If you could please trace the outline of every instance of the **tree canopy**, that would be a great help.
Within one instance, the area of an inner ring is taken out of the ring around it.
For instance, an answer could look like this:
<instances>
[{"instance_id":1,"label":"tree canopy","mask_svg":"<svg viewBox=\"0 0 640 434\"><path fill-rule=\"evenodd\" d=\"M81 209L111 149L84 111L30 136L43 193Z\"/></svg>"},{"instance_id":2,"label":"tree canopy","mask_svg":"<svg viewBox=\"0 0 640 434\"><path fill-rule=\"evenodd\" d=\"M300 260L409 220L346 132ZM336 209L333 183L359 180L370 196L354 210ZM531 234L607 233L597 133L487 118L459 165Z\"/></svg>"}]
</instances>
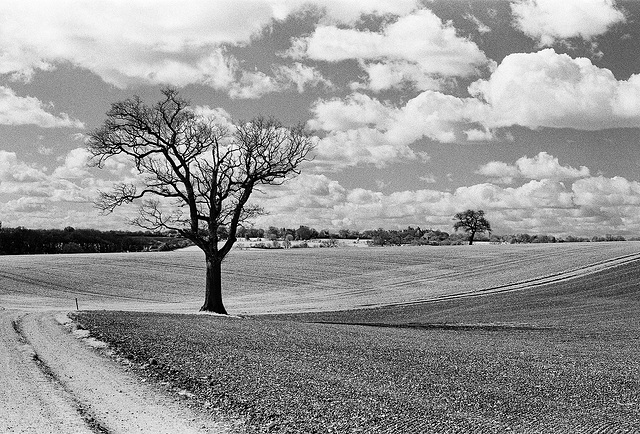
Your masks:
<instances>
[{"instance_id":1,"label":"tree canopy","mask_svg":"<svg viewBox=\"0 0 640 434\"><path fill-rule=\"evenodd\" d=\"M453 219L456 221L453 226L456 231L462 229L469 234L469 245L473 245L474 238L477 233L491 232L491 227L489 221L484 217L485 213L483 210L474 210L468 209L467 211L456 213Z\"/></svg>"},{"instance_id":2,"label":"tree canopy","mask_svg":"<svg viewBox=\"0 0 640 434\"><path fill-rule=\"evenodd\" d=\"M165 88L162 92L164 98L152 106L147 106L138 96L112 104L104 124L90 135L88 144L95 166L102 167L108 159L117 156L125 156L133 163L139 174L134 182L117 184L111 191L101 192L96 206L104 212L112 212L116 207L136 201L140 203L139 214L131 223L150 230L173 230L192 241L204 251L207 268L207 285L205 302L201 309L226 313L221 297L220 264L235 243L237 230L240 224L263 213L263 209L248 202L252 193L261 186L282 184L286 179L299 173L300 165L306 160L314 144L301 125L286 129L278 120L261 117L231 126L222 124L197 112L172 88ZM226 241L219 246L221 226L226 228Z\"/></svg>"}]
</instances>

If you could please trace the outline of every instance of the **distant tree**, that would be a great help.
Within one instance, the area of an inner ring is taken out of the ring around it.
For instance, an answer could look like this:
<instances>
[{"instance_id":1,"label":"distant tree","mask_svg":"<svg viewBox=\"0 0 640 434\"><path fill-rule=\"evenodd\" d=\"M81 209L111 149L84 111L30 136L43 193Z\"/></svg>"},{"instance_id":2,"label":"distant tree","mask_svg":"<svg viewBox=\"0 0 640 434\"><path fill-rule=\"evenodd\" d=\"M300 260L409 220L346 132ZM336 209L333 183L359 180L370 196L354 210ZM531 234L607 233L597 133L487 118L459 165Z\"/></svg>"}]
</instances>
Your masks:
<instances>
[{"instance_id":1,"label":"distant tree","mask_svg":"<svg viewBox=\"0 0 640 434\"><path fill-rule=\"evenodd\" d=\"M219 226L217 230L218 237L220 240L224 240L228 239L229 233L226 226ZM241 236L237 234L236 237Z\"/></svg>"},{"instance_id":2,"label":"distant tree","mask_svg":"<svg viewBox=\"0 0 640 434\"><path fill-rule=\"evenodd\" d=\"M82 247L82 246L77 243L73 242L68 242L70 243L65 243L62 247L61 252L64 253L83 253L84 251Z\"/></svg>"},{"instance_id":3,"label":"distant tree","mask_svg":"<svg viewBox=\"0 0 640 434\"><path fill-rule=\"evenodd\" d=\"M238 238L245 238L246 234L246 228L242 227L244 226L239 226L236 232L237 239Z\"/></svg>"},{"instance_id":4,"label":"distant tree","mask_svg":"<svg viewBox=\"0 0 640 434\"><path fill-rule=\"evenodd\" d=\"M485 219L483 210L476 211L470 209L456 214L453 219L457 221L453 225L455 231L462 229L469 234L469 245L472 245L476 234L487 232L491 233L490 223Z\"/></svg>"},{"instance_id":5,"label":"distant tree","mask_svg":"<svg viewBox=\"0 0 640 434\"><path fill-rule=\"evenodd\" d=\"M245 232L245 238L263 238L264 236L264 230L260 228L247 228Z\"/></svg>"},{"instance_id":6,"label":"distant tree","mask_svg":"<svg viewBox=\"0 0 640 434\"><path fill-rule=\"evenodd\" d=\"M293 241L294 237L292 234L286 234L284 238L283 245L285 249L291 248L292 244L292 239Z\"/></svg>"},{"instance_id":7,"label":"distant tree","mask_svg":"<svg viewBox=\"0 0 640 434\"><path fill-rule=\"evenodd\" d=\"M391 240L392 236L390 232L381 228L376 229L378 230L369 230L364 233L367 237L371 239L371 244L377 246L384 246L390 244L392 244Z\"/></svg>"},{"instance_id":8,"label":"distant tree","mask_svg":"<svg viewBox=\"0 0 640 434\"><path fill-rule=\"evenodd\" d=\"M267 238L271 240L277 240L275 239L279 238L279 229L273 226L270 226L267 230L265 235L266 235Z\"/></svg>"},{"instance_id":9,"label":"distant tree","mask_svg":"<svg viewBox=\"0 0 640 434\"><path fill-rule=\"evenodd\" d=\"M313 238L317 238L318 237L318 233L315 229L307 227L308 226L300 226L296 231L296 239L301 240L309 240Z\"/></svg>"},{"instance_id":10,"label":"distant tree","mask_svg":"<svg viewBox=\"0 0 640 434\"><path fill-rule=\"evenodd\" d=\"M338 232L339 237L343 239L346 239L350 237L350 230L348 229L340 229Z\"/></svg>"},{"instance_id":11,"label":"distant tree","mask_svg":"<svg viewBox=\"0 0 640 434\"><path fill-rule=\"evenodd\" d=\"M284 128L277 120L258 118L228 129L199 114L172 88L165 88L162 92L164 97L154 106L145 105L138 96L112 104L103 126L89 134L88 147L96 166L102 167L109 158L123 156L132 162L140 175L136 182L117 185L111 192L102 192L96 205L104 212L111 212L118 206L136 201L142 203L138 216L132 223L150 230L176 230L204 251L206 265L206 279L205 300L200 310L227 314L222 299L221 264L237 240L236 236L239 225L263 213L261 208L248 203L251 193L265 185L280 185L290 176L296 174L312 148L312 141L301 125L293 128ZM219 247L218 229L224 225L228 231L227 241Z\"/></svg>"},{"instance_id":12,"label":"distant tree","mask_svg":"<svg viewBox=\"0 0 640 434\"><path fill-rule=\"evenodd\" d=\"M449 233L438 230L429 229L424 232L421 238L426 241L427 244L433 245L450 244L450 242L444 242L448 241L450 236Z\"/></svg>"},{"instance_id":13,"label":"distant tree","mask_svg":"<svg viewBox=\"0 0 640 434\"><path fill-rule=\"evenodd\" d=\"M333 238L333 234L328 231L330 230L324 229L323 229L318 232L318 237L321 238Z\"/></svg>"}]
</instances>

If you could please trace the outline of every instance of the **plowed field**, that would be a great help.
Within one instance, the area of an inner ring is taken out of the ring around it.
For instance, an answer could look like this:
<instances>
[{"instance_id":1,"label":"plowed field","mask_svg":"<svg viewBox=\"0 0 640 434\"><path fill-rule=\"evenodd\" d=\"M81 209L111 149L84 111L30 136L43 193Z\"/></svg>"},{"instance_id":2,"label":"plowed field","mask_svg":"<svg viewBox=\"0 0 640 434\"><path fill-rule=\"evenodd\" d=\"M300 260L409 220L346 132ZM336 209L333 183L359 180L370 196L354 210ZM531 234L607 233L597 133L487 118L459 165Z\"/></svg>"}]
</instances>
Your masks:
<instances>
[{"instance_id":1,"label":"plowed field","mask_svg":"<svg viewBox=\"0 0 640 434\"><path fill-rule=\"evenodd\" d=\"M337 310L417 302L439 298L526 288L547 282L591 273L634 258L640 254L640 242L615 243L428 247L305 249L267 251L233 251L223 265L223 297L230 313L260 313ZM204 263L202 254L194 250L158 253L94 254L31 256L0 256L0 305L27 308L50 308L75 309L75 297L81 308L140 310L184 312L196 311L203 300L204 284Z\"/></svg>"},{"instance_id":2,"label":"plowed field","mask_svg":"<svg viewBox=\"0 0 640 434\"><path fill-rule=\"evenodd\" d=\"M213 423L246 423L247 432L311 433L329 432L406 433L421 432L486 433L518 432L527 433L631 433L640 431L639 279L640 243L613 243L513 246L478 246L348 249L305 249L273 251L234 251L224 266L224 298L231 313L271 314L240 319L207 316L111 311L80 311L76 317L91 333L105 341L145 383L178 388L189 408L175 411L188 423L190 408L198 409ZM12 360L0 382L4 390L14 390L11 406L0 412L0 426L19 432L66 432L52 427L71 422L47 416L58 395L68 398L64 407L76 425L93 429L118 425L109 418L117 412L97 393L94 399L83 392L103 385L94 381L113 371L76 343L53 323L52 313L25 310L75 309L76 297L82 309L143 310L161 312L196 312L203 296L204 268L201 253L187 251L163 253L0 257L0 309L3 319L1 359ZM69 360L92 365L88 379L82 380ZM123 403L125 426L131 426L141 415ZM131 399L137 403L150 394L131 387ZM34 354L22 354L27 343ZM44 417L28 418L31 411ZM119 384L113 394L124 393ZM35 424L43 429L25 429Z\"/></svg>"}]
</instances>

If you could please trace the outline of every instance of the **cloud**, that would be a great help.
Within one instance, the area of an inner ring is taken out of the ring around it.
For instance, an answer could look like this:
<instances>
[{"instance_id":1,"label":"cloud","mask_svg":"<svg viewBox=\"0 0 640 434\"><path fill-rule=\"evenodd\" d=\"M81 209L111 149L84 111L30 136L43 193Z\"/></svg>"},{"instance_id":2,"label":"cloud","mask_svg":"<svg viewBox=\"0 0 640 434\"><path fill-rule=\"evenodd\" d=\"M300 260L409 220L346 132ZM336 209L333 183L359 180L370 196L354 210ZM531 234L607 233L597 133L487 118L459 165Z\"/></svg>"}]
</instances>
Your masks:
<instances>
[{"instance_id":1,"label":"cloud","mask_svg":"<svg viewBox=\"0 0 640 434\"><path fill-rule=\"evenodd\" d=\"M477 29L480 34L484 34L489 33L491 32L491 28L489 27L481 21L474 15L468 13L464 15L464 18L470 21L475 24Z\"/></svg>"},{"instance_id":2,"label":"cloud","mask_svg":"<svg viewBox=\"0 0 640 434\"><path fill-rule=\"evenodd\" d=\"M64 179L74 179L83 178L88 175L88 165L91 155L85 148L77 148L72 150L65 156L63 165L56 168L52 173L52 177Z\"/></svg>"},{"instance_id":3,"label":"cloud","mask_svg":"<svg viewBox=\"0 0 640 434\"><path fill-rule=\"evenodd\" d=\"M399 88L409 85L418 90L440 90L443 86L443 80L434 77L430 72L422 70L421 65L401 61L397 62L393 61L385 62L361 62L361 67L369 78L365 83L355 82L351 84L352 90L365 89L378 92L388 89Z\"/></svg>"},{"instance_id":4,"label":"cloud","mask_svg":"<svg viewBox=\"0 0 640 434\"><path fill-rule=\"evenodd\" d=\"M371 128L356 128L345 131L336 131L319 140L315 150L316 156L314 162L324 170L339 170L345 167L363 164L371 164L381 168L390 163L401 160L413 160L417 158L416 154L407 144L392 144L384 132Z\"/></svg>"},{"instance_id":5,"label":"cloud","mask_svg":"<svg viewBox=\"0 0 640 434\"><path fill-rule=\"evenodd\" d=\"M465 130L464 133L466 136L468 141L472 142L479 141L490 141L494 139L494 134L489 130L482 130L474 128L475 129Z\"/></svg>"},{"instance_id":6,"label":"cloud","mask_svg":"<svg viewBox=\"0 0 640 434\"><path fill-rule=\"evenodd\" d=\"M640 183L619 177L590 176L588 169L560 165L556 159L545 152L532 158L523 157L511 165L494 161L491 175L509 175L527 180L523 185L512 187L489 182L464 186L445 191L429 188L385 193L367 188L347 188L327 175L304 172L284 185L267 187L250 199L264 207L270 214L255 221L258 226L296 227L304 223L320 229L354 228L362 230L380 227L390 228L417 225L451 231L452 215L467 208L486 210L488 218L498 233L515 233L519 232L588 235L619 232L622 228L626 231L640 231ZM84 167L87 155L83 148L76 148L60 158L60 165L50 173L22 162L13 152L0 151L0 195L10 196L0 204L4 224L8 226L24 225L34 227L94 226L97 213L85 205L95 197L97 189L108 189L110 184L124 179L133 180L126 164L109 172L110 180L101 179L95 170ZM122 226L124 215L135 213L135 205L100 221L102 227L117 228ZM420 179L428 184L434 180L433 175L427 174Z\"/></svg>"},{"instance_id":7,"label":"cloud","mask_svg":"<svg viewBox=\"0 0 640 434\"><path fill-rule=\"evenodd\" d=\"M590 40L599 35L606 33L610 27L617 23L624 22L625 18L623 12L616 8L613 0L525 0L517 2L512 2L511 7L514 18L514 26L544 46L549 46L560 40L579 37L585 40Z\"/></svg>"},{"instance_id":8,"label":"cloud","mask_svg":"<svg viewBox=\"0 0 640 434\"><path fill-rule=\"evenodd\" d=\"M558 54L551 48L534 53L517 53L506 56L488 80L477 80L469 86L469 93L487 103L489 108L482 123L489 128L519 125L535 129L540 127L571 128L586 130L640 126L640 75L633 75L627 80L618 81L609 69L595 67L588 58L572 58L565 54Z\"/></svg>"},{"instance_id":9,"label":"cloud","mask_svg":"<svg viewBox=\"0 0 640 434\"><path fill-rule=\"evenodd\" d=\"M233 125L231 115L224 109L219 107L217 108L212 108L207 105L202 106L195 106L193 109L196 115L204 117L212 121L217 125L229 128Z\"/></svg>"},{"instance_id":10,"label":"cloud","mask_svg":"<svg viewBox=\"0 0 640 434\"><path fill-rule=\"evenodd\" d=\"M419 178L421 181L426 183L431 184L436 183L436 179L434 175L432 174L426 174L428 175L420 176Z\"/></svg>"},{"instance_id":11,"label":"cloud","mask_svg":"<svg viewBox=\"0 0 640 434\"><path fill-rule=\"evenodd\" d=\"M452 215L464 209L483 209L498 233L510 233L594 235L624 231L631 233L640 231L640 183L620 177L607 178L602 176L581 178L569 183L551 179L532 179L517 187L508 187L487 183L459 187L452 191L441 191L433 189L404 190L388 194L364 188L346 188L325 175L303 175L293 182L268 191L258 200L271 213L256 222L259 226L292 226L306 224L319 228L338 228L347 227L362 230L380 227L389 228L418 225L424 228L430 227L452 232Z\"/></svg>"},{"instance_id":12,"label":"cloud","mask_svg":"<svg viewBox=\"0 0 640 434\"><path fill-rule=\"evenodd\" d=\"M417 6L416 0L344 1L333 0L313 2L298 0L223 0L215 1L195 0L178 6L170 0L121 2L114 0L106 0L98 3L64 0L51 4L7 0L0 3L0 14L5 19L0 31L0 74L11 74L14 79L30 80L36 71L50 71L60 63L68 63L91 71L108 83L121 88L143 84L172 84L178 86L193 84L204 84L220 90L229 90L234 98L253 98L282 88L273 82L273 78L244 71L236 58L229 54L228 48L248 45L276 20L282 20L315 4L326 22L354 22L363 14L407 14Z\"/></svg>"},{"instance_id":13,"label":"cloud","mask_svg":"<svg viewBox=\"0 0 640 434\"><path fill-rule=\"evenodd\" d=\"M497 182L508 184L512 182L514 178L523 178L539 180L545 179L558 181L563 180L590 177L590 172L587 167L582 166L578 169L568 166L562 166L557 158L545 152L540 152L537 156L530 158L525 156L516 161L515 165L510 165L503 162L493 161L481 166L476 173L492 178Z\"/></svg>"},{"instance_id":14,"label":"cloud","mask_svg":"<svg viewBox=\"0 0 640 434\"><path fill-rule=\"evenodd\" d=\"M108 182L96 178L87 168L87 162L90 156L84 148L77 148L70 151L64 156L58 159L63 163L49 174L43 169L26 163L20 160L16 153L0 150L0 194L20 195L25 199L30 199L30 203L37 199L37 203L74 202L90 202L96 194L96 186L105 184Z\"/></svg>"},{"instance_id":15,"label":"cloud","mask_svg":"<svg viewBox=\"0 0 640 434\"><path fill-rule=\"evenodd\" d=\"M30 197L21 197L14 200L9 201L5 206L5 210L11 211L17 213L33 213L44 212L47 208L47 204L43 201L36 198Z\"/></svg>"},{"instance_id":16,"label":"cloud","mask_svg":"<svg viewBox=\"0 0 640 434\"><path fill-rule=\"evenodd\" d=\"M319 100L310 108L315 117L309 121L309 126L314 129L319 129L327 131L355 129L361 127L365 127L369 125L377 125L385 122L388 117L390 107L375 99L361 93L354 93L344 100L337 98L329 100Z\"/></svg>"},{"instance_id":17,"label":"cloud","mask_svg":"<svg viewBox=\"0 0 640 434\"><path fill-rule=\"evenodd\" d=\"M45 128L70 127L73 128L84 128L83 122L75 119L71 119L66 113L61 113L57 116L48 112L48 107L35 97L21 97L15 94L14 90L0 85L0 124L9 125L36 125Z\"/></svg>"},{"instance_id":18,"label":"cloud","mask_svg":"<svg viewBox=\"0 0 640 434\"><path fill-rule=\"evenodd\" d=\"M319 71L312 67L296 62L292 65L281 65L276 68L276 75L282 83L293 83L299 92L301 94L308 85L314 87L321 86L330 88L334 86L329 80L325 79Z\"/></svg>"},{"instance_id":19,"label":"cloud","mask_svg":"<svg viewBox=\"0 0 640 434\"><path fill-rule=\"evenodd\" d=\"M546 179L542 180L532 180L519 187L502 187L489 183L457 188L454 195L457 201L466 204L465 208L474 208L500 210L511 209L569 208L573 207L571 192L560 182Z\"/></svg>"},{"instance_id":20,"label":"cloud","mask_svg":"<svg viewBox=\"0 0 640 434\"><path fill-rule=\"evenodd\" d=\"M516 212L523 218L544 210L557 210L561 213L575 208L572 199L572 192L561 183L549 180L533 180L518 188L506 188L488 183L462 187L450 192L426 189L399 191L389 194L361 188L347 189L324 176L317 179L322 185L332 186L332 190L340 194L327 194L325 189L320 189L323 193L317 198L307 189L300 189L292 184L281 189L277 195L269 194L262 203L271 213L261 221L266 225L276 222L294 224L313 224L320 227L341 226L349 226L361 229L370 229L378 227L392 228L418 224L424 227L438 227L444 230L452 231L451 222L452 216L458 211L469 208L487 210L490 218L502 224L504 220L501 216Z\"/></svg>"},{"instance_id":21,"label":"cloud","mask_svg":"<svg viewBox=\"0 0 640 434\"><path fill-rule=\"evenodd\" d=\"M478 174L483 175L492 179L492 181L501 184L511 184L515 178L522 176L517 167L498 161L492 161L481 166L476 172Z\"/></svg>"},{"instance_id":22,"label":"cloud","mask_svg":"<svg viewBox=\"0 0 640 434\"><path fill-rule=\"evenodd\" d=\"M281 89L281 85L271 77L261 72L248 72L244 71L239 82L232 83L230 86L229 93L230 97L240 99L256 99L268 93L276 92Z\"/></svg>"},{"instance_id":23,"label":"cloud","mask_svg":"<svg viewBox=\"0 0 640 434\"><path fill-rule=\"evenodd\" d=\"M314 116L308 123L310 128L327 132L318 149L319 156L345 166L366 163L382 165L400 158L416 158L410 145L422 137L446 143L458 140L479 141L495 140L496 128L518 125L533 129L542 127L593 130L628 127L640 127L640 74L633 75L627 80L617 80L608 69L599 68L585 58L574 59L565 54L557 54L552 48L533 53L509 54L488 78L475 81L468 88L471 98L459 97L432 90L423 91L402 105L396 106L389 102L384 102L360 92L355 92L342 99L319 100L310 108ZM402 82L401 76L381 84L378 89ZM374 155L383 157L378 161Z\"/></svg>"},{"instance_id":24,"label":"cloud","mask_svg":"<svg viewBox=\"0 0 640 434\"><path fill-rule=\"evenodd\" d=\"M314 116L308 123L310 128L329 132L320 142L316 150L320 161L329 161L342 166L362 164L375 164L381 166L399 159L415 159L419 156L410 148L411 144L424 137L446 143L455 141L460 126L485 117L486 105L474 98L460 98L433 91L425 91L408 101L404 106L398 107L380 101L362 93L355 93L344 99L318 100L312 108Z\"/></svg>"},{"instance_id":25,"label":"cloud","mask_svg":"<svg viewBox=\"0 0 640 434\"><path fill-rule=\"evenodd\" d=\"M291 65L278 65L273 67L273 77L261 72L236 71L236 75L240 78L228 85L230 97L236 99L256 99L261 97L266 94L283 91L288 89L294 86L300 94L309 86L319 86L332 87L332 83L328 80L324 78L318 70L312 67L296 62Z\"/></svg>"},{"instance_id":26,"label":"cloud","mask_svg":"<svg viewBox=\"0 0 640 434\"><path fill-rule=\"evenodd\" d=\"M491 182L462 186L450 191L431 189L404 190L386 194L380 191L357 187L349 189L325 175L302 175L288 184L266 191L260 202L271 214L257 222L264 226L273 225L280 226L306 224L319 228L338 228L347 227L362 230L380 227L389 228L418 225L424 228L431 227L452 232L452 215L464 209L483 209L498 233L566 234L583 235L640 231L640 183L620 177L591 176L588 168L582 166L578 169L559 164L558 159L544 152L534 157L521 157L514 165L498 162L493 162L483 166L490 176L510 176L523 179L527 180L520 186L504 186ZM428 174L420 179L428 183L432 182L433 176Z\"/></svg>"},{"instance_id":27,"label":"cloud","mask_svg":"<svg viewBox=\"0 0 640 434\"><path fill-rule=\"evenodd\" d=\"M312 107L313 118L307 123L311 129L326 131L317 150L319 159L343 166L372 163L381 166L399 159L416 159L416 154L410 145L423 138L447 143L459 140L476 141L494 141L497 128L518 125L533 129L543 127L591 130L627 127L640 127L640 74L631 76L628 80L618 81L609 70L597 67L585 58L574 59L565 54L558 54L551 48L534 53L519 53L506 56L489 78L475 81L469 87L470 99L431 90L423 91L403 104L396 106L360 92L355 92L342 99L317 100ZM493 178L513 178L511 173Z\"/></svg>"},{"instance_id":28,"label":"cloud","mask_svg":"<svg viewBox=\"0 0 640 434\"><path fill-rule=\"evenodd\" d=\"M364 15L376 15L381 16L390 15L403 16L408 14L418 8L421 3L419 0L326 0L316 1L299 0L295 1L285 2L294 5L314 5L319 8L324 12L324 18L326 22L331 22L347 24L353 24ZM273 3L277 4L282 2L274 1Z\"/></svg>"},{"instance_id":29,"label":"cloud","mask_svg":"<svg viewBox=\"0 0 640 434\"><path fill-rule=\"evenodd\" d=\"M574 202L578 205L591 208L604 207L615 207L631 205L634 206L640 206L640 184L636 181L630 181L622 177L608 178L601 176L578 180L573 185L573 190L575 194Z\"/></svg>"},{"instance_id":30,"label":"cloud","mask_svg":"<svg viewBox=\"0 0 640 434\"><path fill-rule=\"evenodd\" d=\"M366 72L373 73L369 87L375 90L382 90L385 85L393 87L405 80L415 80L423 89L426 81L430 89L434 84L425 78L429 75L452 76L468 76L476 73L489 62L484 53L472 41L458 36L452 25L444 22L429 10L423 9L401 17L396 21L386 25L380 32L374 32L334 26L320 26L309 36L294 39L288 55L294 58L304 58L332 62L336 62L353 59L359 60Z\"/></svg>"},{"instance_id":31,"label":"cloud","mask_svg":"<svg viewBox=\"0 0 640 434\"><path fill-rule=\"evenodd\" d=\"M16 153L0 150L0 183L13 182L35 182L43 180L46 178L45 174L39 169L33 166L18 160Z\"/></svg>"},{"instance_id":32,"label":"cloud","mask_svg":"<svg viewBox=\"0 0 640 434\"><path fill-rule=\"evenodd\" d=\"M1 73L16 72L28 77L37 69L49 69L58 62L65 61L92 71L109 83L122 87L137 81L152 83L169 82L180 85L199 80L221 86L228 82L232 67L219 45L224 43L235 44L248 42L249 38L272 20L272 9L266 2L223 0L219 2L190 2L179 7L166 0L158 2L131 2L126 5L116 1L106 1L98 3L80 3L67 0L45 7L39 3L12 1L1 2L0 12L7 21L0 31L0 50L4 53L0 68Z\"/></svg>"}]
</instances>

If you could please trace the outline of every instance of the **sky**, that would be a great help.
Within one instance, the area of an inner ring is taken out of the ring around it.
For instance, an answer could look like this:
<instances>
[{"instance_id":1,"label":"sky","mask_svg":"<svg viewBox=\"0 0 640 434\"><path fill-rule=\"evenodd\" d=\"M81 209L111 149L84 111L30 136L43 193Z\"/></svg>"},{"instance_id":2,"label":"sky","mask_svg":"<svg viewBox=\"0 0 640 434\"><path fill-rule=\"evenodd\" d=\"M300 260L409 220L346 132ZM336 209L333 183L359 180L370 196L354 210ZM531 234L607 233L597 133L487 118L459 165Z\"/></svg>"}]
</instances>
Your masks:
<instances>
[{"instance_id":1,"label":"sky","mask_svg":"<svg viewBox=\"0 0 640 434\"><path fill-rule=\"evenodd\" d=\"M99 191L136 176L127 160L113 160L103 169L88 166L86 136L101 125L111 104L138 95L151 105L160 100L163 86L175 86L197 111L238 123L260 115L275 117L288 126L303 122L316 141L313 159L302 167L302 173L281 186L265 188L251 197L269 213L255 220L255 227L297 227L301 225L330 230L420 227L452 231L453 214L468 209L483 209L496 234L520 233L586 236L612 234L640 237L640 1L584 0L193 0L186 2L162 0L65 0L55 1L3 0L0 6L0 220L5 227L135 229L126 223L138 212L135 204L102 216L93 204Z\"/></svg>"}]
</instances>

